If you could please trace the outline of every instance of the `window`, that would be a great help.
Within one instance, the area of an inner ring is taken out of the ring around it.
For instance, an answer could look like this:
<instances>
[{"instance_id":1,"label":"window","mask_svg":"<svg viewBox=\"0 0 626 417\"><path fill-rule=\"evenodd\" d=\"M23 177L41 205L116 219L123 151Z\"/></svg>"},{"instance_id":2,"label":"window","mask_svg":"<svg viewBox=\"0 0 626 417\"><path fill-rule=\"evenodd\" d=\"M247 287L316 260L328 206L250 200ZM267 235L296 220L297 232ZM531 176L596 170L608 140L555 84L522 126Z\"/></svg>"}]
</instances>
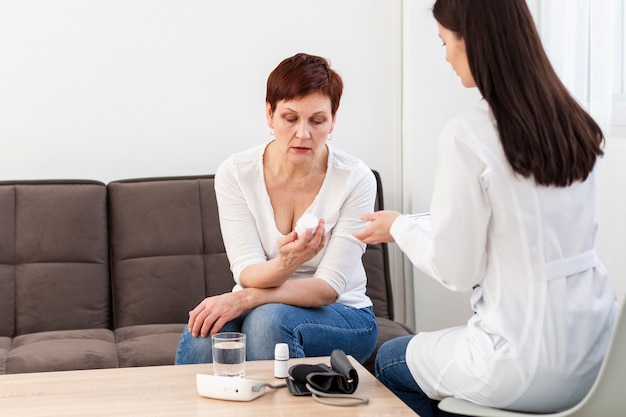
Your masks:
<instances>
[{"instance_id":1,"label":"window","mask_svg":"<svg viewBox=\"0 0 626 417\"><path fill-rule=\"evenodd\" d=\"M626 0L527 0L530 9L535 21L547 54L560 78L568 89L600 125L609 137L626 137L626 58L624 51L626 44L626 9Z\"/></svg>"}]
</instances>

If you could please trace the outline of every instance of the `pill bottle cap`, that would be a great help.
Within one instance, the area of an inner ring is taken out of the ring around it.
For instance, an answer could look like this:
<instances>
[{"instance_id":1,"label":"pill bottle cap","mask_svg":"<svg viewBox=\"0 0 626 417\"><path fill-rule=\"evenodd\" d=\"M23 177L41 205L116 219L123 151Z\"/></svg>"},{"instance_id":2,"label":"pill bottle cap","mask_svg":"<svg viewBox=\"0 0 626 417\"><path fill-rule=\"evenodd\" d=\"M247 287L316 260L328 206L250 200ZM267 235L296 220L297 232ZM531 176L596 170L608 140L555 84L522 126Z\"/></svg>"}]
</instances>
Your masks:
<instances>
[{"instance_id":1,"label":"pill bottle cap","mask_svg":"<svg viewBox=\"0 0 626 417\"><path fill-rule=\"evenodd\" d=\"M277 343L275 346L275 359L280 360L285 360L289 359L289 349L288 344L284 343Z\"/></svg>"}]
</instances>

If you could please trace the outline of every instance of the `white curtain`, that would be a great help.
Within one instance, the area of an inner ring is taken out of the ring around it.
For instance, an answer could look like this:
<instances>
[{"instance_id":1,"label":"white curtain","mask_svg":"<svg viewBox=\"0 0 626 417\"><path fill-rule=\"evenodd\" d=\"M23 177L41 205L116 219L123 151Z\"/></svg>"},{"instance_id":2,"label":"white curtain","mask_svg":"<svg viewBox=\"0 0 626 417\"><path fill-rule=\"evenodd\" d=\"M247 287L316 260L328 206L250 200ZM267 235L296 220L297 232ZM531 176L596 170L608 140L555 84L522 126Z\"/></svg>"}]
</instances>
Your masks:
<instances>
[{"instance_id":1,"label":"white curtain","mask_svg":"<svg viewBox=\"0 0 626 417\"><path fill-rule=\"evenodd\" d=\"M613 76L615 55L614 46L615 41L617 0L527 0L532 11L546 51L557 73L568 89L590 113L608 136L611 129L611 118L613 102Z\"/></svg>"},{"instance_id":2,"label":"white curtain","mask_svg":"<svg viewBox=\"0 0 626 417\"><path fill-rule=\"evenodd\" d=\"M622 250L626 245L626 196L623 191L626 187L626 172L623 168L626 163L626 141L624 137L624 120L612 117L615 109L614 92L623 91L622 81L624 77L623 56L624 0L527 0L535 19L546 51L555 69L565 85L601 126L606 138L604 156L599 163L598 181L599 189L597 202L599 226L597 242L597 249L617 288L619 300L622 304L626 294L626 259Z\"/></svg>"}]
</instances>

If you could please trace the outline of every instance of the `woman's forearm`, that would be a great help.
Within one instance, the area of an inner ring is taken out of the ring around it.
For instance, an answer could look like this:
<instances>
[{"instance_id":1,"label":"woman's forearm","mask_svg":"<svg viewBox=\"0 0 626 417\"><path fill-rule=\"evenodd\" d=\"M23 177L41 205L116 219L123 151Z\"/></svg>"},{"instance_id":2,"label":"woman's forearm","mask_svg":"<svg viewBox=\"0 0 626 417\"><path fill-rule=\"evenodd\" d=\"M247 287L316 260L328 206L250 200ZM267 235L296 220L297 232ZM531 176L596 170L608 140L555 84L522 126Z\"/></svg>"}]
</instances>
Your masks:
<instances>
[{"instance_id":1,"label":"woman's forearm","mask_svg":"<svg viewBox=\"0 0 626 417\"><path fill-rule=\"evenodd\" d=\"M283 262L281 262L281 258L277 257L266 262L247 266L241 273L239 280L242 286L248 288L271 288L281 286L296 270L298 265L287 265Z\"/></svg>"},{"instance_id":2,"label":"woman's forearm","mask_svg":"<svg viewBox=\"0 0 626 417\"><path fill-rule=\"evenodd\" d=\"M244 287L251 288L268 288L279 287L291 277L301 265L316 256L325 246L325 239L324 220L322 219L313 233L306 239L297 239L295 232L289 233L278 240L278 256L265 262L246 266L241 272L239 278L239 283Z\"/></svg>"},{"instance_id":3,"label":"woman's forearm","mask_svg":"<svg viewBox=\"0 0 626 417\"><path fill-rule=\"evenodd\" d=\"M337 294L323 279L314 278L305 278L288 280L278 287L268 288L246 288L242 291L246 291L246 303L251 309L263 304L274 303L279 303L302 307L318 307L331 304L337 300Z\"/></svg>"}]
</instances>

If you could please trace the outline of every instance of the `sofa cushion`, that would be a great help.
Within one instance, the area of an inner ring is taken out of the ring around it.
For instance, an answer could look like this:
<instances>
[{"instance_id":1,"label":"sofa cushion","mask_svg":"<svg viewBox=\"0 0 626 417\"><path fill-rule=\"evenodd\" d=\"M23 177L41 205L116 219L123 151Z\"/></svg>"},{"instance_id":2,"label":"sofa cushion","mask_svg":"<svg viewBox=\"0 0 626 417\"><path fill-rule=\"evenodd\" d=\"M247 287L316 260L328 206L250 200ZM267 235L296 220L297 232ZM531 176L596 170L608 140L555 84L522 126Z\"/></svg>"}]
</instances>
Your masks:
<instances>
[{"instance_id":1,"label":"sofa cushion","mask_svg":"<svg viewBox=\"0 0 626 417\"><path fill-rule=\"evenodd\" d=\"M2 219L0 230L0 313L0 335L11 336L43 331L98 328L107 328L110 324L110 286L109 281L106 188L103 183L92 181L49 181L0 182L0 215Z\"/></svg>"},{"instance_id":2,"label":"sofa cushion","mask_svg":"<svg viewBox=\"0 0 626 417\"><path fill-rule=\"evenodd\" d=\"M104 328L109 326L110 310L109 298L110 294L109 284L103 279L107 276L107 267L103 265L94 265L58 262L60 263L35 263L27 265L20 265L16 268L17 334L31 333L39 331L82 329L87 328Z\"/></svg>"},{"instance_id":3,"label":"sofa cushion","mask_svg":"<svg viewBox=\"0 0 626 417\"><path fill-rule=\"evenodd\" d=\"M15 221L15 187L12 185L0 185L0 297L0 336L13 336L15 332Z\"/></svg>"},{"instance_id":4,"label":"sofa cushion","mask_svg":"<svg viewBox=\"0 0 626 417\"><path fill-rule=\"evenodd\" d=\"M130 326L116 329L115 335L118 352L119 366L124 367L164 365L170 365L174 364L175 354L181 334L186 324L157 324Z\"/></svg>"},{"instance_id":5,"label":"sofa cushion","mask_svg":"<svg viewBox=\"0 0 626 417\"><path fill-rule=\"evenodd\" d=\"M207 296L230 291L234 283L225 252L220 230L212 176L128 180L112 182L108 185L109 193L111 260L114 307L114 327L119 328L147 324L174 323L186 323L189 311Z\"/></svg>"},{"instance_id":6,"label":"sofa cushion","mask_svg":"<svg viewBox=\"0 0 626 417\"><path fill-rule=\"evenodd\" d=\"M113 332L108 329L83 329L79 330L71 330L42 332L18 336L13 339L12 346L6 362L6 373L18 373L89 369L118 367L117 351Z\"/></svg>"},{"instance_id":7,"label":"sofa cushion","mask_svg":"<svg viewBox=\"0 0 626 417\"><path fill-rule=\"evenodd\" d=\"M0 263L0 336L10 337L15 334L15 265L4 264ZM0 247L0 258L3 253L2 247Z\"/></svg>"},{"instance_id":8,"label":"sofa cushion","mask_svg":"<svg viewBox=\"0 0 626 417\"><path fill-rule=\"evenodd\" d=\"M5 374L6 372L6 364L8 355L11 345L12 340L8 337L0 337L0 375Z\"/></svg>"}]
</instances>

